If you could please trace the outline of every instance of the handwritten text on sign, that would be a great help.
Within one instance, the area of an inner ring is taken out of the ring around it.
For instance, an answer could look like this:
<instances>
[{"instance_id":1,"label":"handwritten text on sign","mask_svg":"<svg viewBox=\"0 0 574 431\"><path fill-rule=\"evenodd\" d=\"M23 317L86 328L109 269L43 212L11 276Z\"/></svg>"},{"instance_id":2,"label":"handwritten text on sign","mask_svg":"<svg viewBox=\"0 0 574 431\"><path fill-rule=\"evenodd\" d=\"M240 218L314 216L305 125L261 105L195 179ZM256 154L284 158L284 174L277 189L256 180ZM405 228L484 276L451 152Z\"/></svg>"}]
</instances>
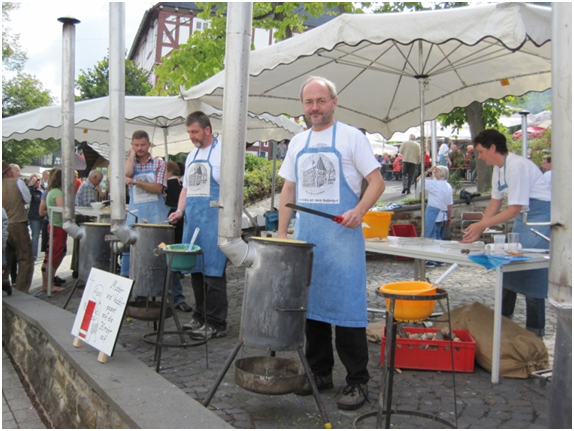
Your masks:
<instances>
[{"instance_id":1,"label":"handwritten text on sign","mask_svg":"<svg viewBox=\"0 0 574 431\"><path fill-rule=\"evenodd\" d=\"M125 309L132 289L133 281L98 269L93 268L90 272L72 330L72 334L93 347L109 356L112 355L120 328Z\"/></svg>"}]
</instances>

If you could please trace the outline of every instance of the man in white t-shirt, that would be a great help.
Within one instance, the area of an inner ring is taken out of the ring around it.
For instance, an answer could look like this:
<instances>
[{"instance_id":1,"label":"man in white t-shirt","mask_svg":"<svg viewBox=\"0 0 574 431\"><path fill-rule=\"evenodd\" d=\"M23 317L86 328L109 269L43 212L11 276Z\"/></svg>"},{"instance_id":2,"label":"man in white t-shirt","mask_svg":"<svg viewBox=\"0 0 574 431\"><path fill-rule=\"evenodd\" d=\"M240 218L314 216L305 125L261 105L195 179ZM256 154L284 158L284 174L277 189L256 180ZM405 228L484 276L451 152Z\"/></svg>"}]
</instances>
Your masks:
<instances>
[{"instance_id":1,"label":"man in white t-shirt","mask_svg":"<svg viewBox=\"0 0 574 431\"><path fill-rule=\"evenodd\" d=\"M312 126L310 130L296 135L291 141L284 161L279 173L285 180L279 210L278 236L285 239L293 211L285 205L293 203L330 214L343 216L340 224L322 217L299 211L296 218L295 238L315 244L312 275L306 318L306 355L318 389L325 390L333 387L332 370L334 363L331 331L335 325L335 343L338 354L347 371L346 384L337 403L338 409L355 410L363 405L367 397L368 369L368 348L366 342L367 319L365 245L361 227L363 216L379 198L385 187L380 171L380 164L375 158L366 136L354 127L335 121L334 114L337 104L337 92L333 83L322 77L310 77L303 83L300 96L305 115ZM308 381L296 395L310 395L314 392ZM361 184L364 177L368 185L361 198Z\"/></svg>"},{"instance_id":2,"label":"man in white t-shirt","mask_svg":"<svg viewBox=\"0 0 574 431\"><path fill-rule=\"evenodd\" d=\"M225 337L227 333L227 322L228 306L226 268L227 259L218 246L218 230L219 208L210 203L219 200L222 144L212 133L212 127L209 117L200 110L188 115L186 119L186 129L195 148L186 157L184 177L176 211L168 216L169 223L175 224L184 216L183 243L189 244L197 227L200 232L195 242L204 253L197 257L197 263L191 270L183 272L190 272L195 301L192 320L184 325L184 329L190 330L190 338L197 340Z\"/></svg>"},{"instance_id":3,"label":"man in white t-shirt","mask_svg":"<svg viewBox=\"0 0 574 431\"><path fill-rule=\"evenodd\" d=\"M444 138L443 142L439 148L438 153L438 159L437 164L441 166L447 166L448 168L449 162L449 157L448 157L450 150L450 148L448 144L448 138Z\"/></svg>"}]
</instances>

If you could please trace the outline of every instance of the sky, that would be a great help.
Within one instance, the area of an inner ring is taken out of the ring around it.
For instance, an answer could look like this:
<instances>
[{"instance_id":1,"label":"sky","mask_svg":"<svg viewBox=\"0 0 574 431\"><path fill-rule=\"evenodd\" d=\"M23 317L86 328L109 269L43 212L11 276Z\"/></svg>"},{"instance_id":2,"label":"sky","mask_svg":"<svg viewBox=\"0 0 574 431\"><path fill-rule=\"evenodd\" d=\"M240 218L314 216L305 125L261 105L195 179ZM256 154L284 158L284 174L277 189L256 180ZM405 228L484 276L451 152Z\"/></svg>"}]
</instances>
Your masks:
<instances>
[{"instance_id":1,"label":"sky","mask_svg":"<svg viewBox=\"0 0 574 431\"><path fill-rule=\"evenodd\" d=\"M34 76L42 82L44 88L50 90L52 96L57 98L57 104L61 101L62 67L62 34L63 24L56 20L61 17L73 17L81 21L76 27L76 57L75 61L76 79L81 70L93 69L97 62L101 60L108 54L109 42L109 3L96 1L54 2L44 1L40 2L20 2L20 8L10 13L10 22L2 24L11 28L13 33L20 35L20 46L27 54L28 59L25 64L23 72ZM127 1L125 5L125 40L126 53L129 51L144 14L149 9L157 2L137 1Z\"/></svg>"}]
</instances>

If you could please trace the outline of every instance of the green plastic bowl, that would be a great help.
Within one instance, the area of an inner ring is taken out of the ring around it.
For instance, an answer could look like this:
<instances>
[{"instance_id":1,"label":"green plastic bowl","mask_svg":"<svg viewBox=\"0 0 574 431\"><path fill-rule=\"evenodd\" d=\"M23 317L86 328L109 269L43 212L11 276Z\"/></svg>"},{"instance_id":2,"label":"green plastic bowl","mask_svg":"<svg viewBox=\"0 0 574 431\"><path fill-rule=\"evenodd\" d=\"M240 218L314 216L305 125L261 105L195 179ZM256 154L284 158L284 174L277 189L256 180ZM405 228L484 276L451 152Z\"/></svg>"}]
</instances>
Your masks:
<instances>
[{"instance_id":1,"label":"green plastic bowl","mask_svg":"<svg viewBox=\"0 0 574 431\"><path fill-rule=\"evenodd\" d=\"M202 249L197 245L193 245L190 251L188 253L189 244L173 244L165 247L165 250L171 252L172 259L172 263L171 268L176 271L189 270L193 268L196 264L197 252Z\"/></svg>"}]
</instances>

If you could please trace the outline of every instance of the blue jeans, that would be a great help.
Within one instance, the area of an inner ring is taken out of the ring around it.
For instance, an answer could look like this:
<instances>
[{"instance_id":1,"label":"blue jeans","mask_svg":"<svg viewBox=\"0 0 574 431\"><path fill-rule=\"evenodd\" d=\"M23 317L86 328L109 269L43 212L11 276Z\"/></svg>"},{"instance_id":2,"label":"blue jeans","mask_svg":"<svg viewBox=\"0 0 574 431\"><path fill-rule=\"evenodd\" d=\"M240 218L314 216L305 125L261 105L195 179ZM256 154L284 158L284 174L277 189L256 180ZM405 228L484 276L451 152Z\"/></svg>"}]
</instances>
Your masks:
<instances>
[{"instance_id":1,"label":"blue jeans","mask_svg":"<svg viewBox=\"0 0 574 431\"><path fill-rule=\"evenodd\" d=\"M32 250L35 261L38 255L38 247L40 236L42 229L42 220L29 220L29 223L31 231Z\"/></svg>"},{"instance_id":2,"label":"blue jeans","mask_svg":"<svg viewBox=\"0 0 574 431\"><path fill-rule=\"evenodd\" d=\"M534 333L539 336L544 336L545 332L545 298L534 298L525 296L526 304L526 329ZM517 293L507 289L503 289L502 304L502 316L510 317L514 313L515 305L517 297Z\"/></svg>"}]
</instances>

